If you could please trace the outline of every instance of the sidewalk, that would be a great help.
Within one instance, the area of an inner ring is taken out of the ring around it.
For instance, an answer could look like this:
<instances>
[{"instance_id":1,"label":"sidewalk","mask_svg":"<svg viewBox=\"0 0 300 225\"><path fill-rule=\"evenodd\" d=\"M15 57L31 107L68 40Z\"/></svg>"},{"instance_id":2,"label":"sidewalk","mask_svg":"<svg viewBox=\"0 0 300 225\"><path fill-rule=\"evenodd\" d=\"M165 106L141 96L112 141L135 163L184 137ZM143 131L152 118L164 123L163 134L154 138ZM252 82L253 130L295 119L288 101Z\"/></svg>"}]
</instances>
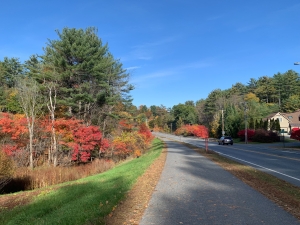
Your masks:
<instances>
[{"instance_id":1,"label":"sidewalk","mask_svg":"<svg viewBox=\"0 0 300 225\"><path fill-rule=\"evenodd\" d=\"M178 143L164 139L168 146L168 155L163 172L141 221L139 225L148 225L152 224L159 225L192 224L273 224L300 224L298 220L262 195L245 184L231 174L209 160L190 149Z\"/></svg>"}]
</instances>

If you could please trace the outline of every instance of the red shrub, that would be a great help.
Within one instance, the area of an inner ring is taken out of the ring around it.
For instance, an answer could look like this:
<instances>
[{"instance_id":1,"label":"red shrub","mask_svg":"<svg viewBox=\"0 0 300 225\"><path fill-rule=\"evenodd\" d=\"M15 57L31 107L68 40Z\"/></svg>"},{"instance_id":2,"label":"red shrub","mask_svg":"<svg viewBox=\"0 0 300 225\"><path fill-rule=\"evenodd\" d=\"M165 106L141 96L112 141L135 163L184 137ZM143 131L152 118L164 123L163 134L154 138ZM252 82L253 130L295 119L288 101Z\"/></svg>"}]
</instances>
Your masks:
<instances>
[{"instance_id":1,"label":"red shrub","mask_svg":"<svg viewBox=\"0 0 300 225\"><path fill-rule=\"evenodd\" d=\"M147 124L144 123L140 124L138 133L142 135L145 139L146 143L148 144L152 141L154 137L149 129L146 125Z\"/></svg>"},{"instance_id":2,"label":"red shrub","mask_svg":"<svg viewBox=\"0 0 300 225\"><path fill-rule=\"evenodd\" d=\"M276 132L268 131L267 131L263 129L257 129L256 131L255 129L255 134L252 139L257 142L268 143L280 141L280 137L278 136Z\"/></svg>"},{"instance_id":3,"label":"red shrub","mask_svg":"<svg viewBox=\"0 0 300 225\"><path fill-rule=\"evenodd\" d=\"M293 128L291 132L290 138L295 139L300 141L300 129L298 128Z\"/></svg>"},{"instance_id":4,"label":"red shrub","mask_svg":"<svg viewBox=\"0 0 300 225\"><path fill-rule=\"evenodd\" d=\"M255 134L255 130L249 129L247 129L247 139L251 141L252 139L253 141L253 137ZM245 129L241 130L240 130L237 135L238 135L241 140L245 140Z\"/></svg>"}]
</instances>

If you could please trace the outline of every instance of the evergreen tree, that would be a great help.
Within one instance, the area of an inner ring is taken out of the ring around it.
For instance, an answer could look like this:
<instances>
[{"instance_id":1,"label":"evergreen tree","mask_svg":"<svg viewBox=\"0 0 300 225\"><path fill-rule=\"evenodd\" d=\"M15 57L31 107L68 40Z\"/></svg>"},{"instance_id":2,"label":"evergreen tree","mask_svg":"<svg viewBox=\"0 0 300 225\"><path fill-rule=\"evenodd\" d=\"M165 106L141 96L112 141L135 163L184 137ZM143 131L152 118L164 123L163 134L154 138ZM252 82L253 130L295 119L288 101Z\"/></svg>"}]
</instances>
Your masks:
<instances>
[{"instance_id":1,"label":"evergreen tree","mask_svg":"<svg viewBox=\"0 0 300 225\"><path fill-rule=\"evenodd\" d=\"M268 130L269 125L269 121L267 120L266 119L263 123L263 127L262 128L266 130Z\"/></svg>"},{"instance_id":2,"label":"evergreen tree","mask_svg":"<svg viewBox=\"0 0 300 225\"><path fill-rule=\"evenodd\" d=\"M74 115L84 120L89 123L93 120L92 115L99 117L95 112L100 112L99 107L102 107L101 115L103 115L103 121L108 116L113 114L113 108L118 102L131 101L130 96L127 94L134 88L129 83L129 74L122 68L122 64L117 60L116 61L108 50L108 44L103 45L101 39L97 36L95 28L79 29L71 28L65 28L61 32L56 30L59 40L49 40L47 46L44 50L45 54L42 57L45 69L50 74L52 74L51 80L59 84L58 91L60 97L57 102L59 106L67 106L69 111L65 112L70 116Z\"/></svg>"},{"instance_id":3,"label":"evergreen tree","mask_svg":"<svg viewBox=\"0 0 300 225\"><path fill-rule=\"evenodd\" d=\"M255 127L254 121L253 117L251 117L249 123L249 129L254 129Z\"/></svg>"}]
</instances>

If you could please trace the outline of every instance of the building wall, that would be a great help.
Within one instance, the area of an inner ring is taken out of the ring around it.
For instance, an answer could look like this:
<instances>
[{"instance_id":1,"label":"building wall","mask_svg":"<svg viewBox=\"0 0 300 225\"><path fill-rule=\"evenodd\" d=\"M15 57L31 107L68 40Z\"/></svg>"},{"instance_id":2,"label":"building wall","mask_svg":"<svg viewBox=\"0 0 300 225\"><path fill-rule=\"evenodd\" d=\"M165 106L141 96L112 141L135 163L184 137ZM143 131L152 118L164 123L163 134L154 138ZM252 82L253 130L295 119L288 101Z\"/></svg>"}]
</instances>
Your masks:
<instances>
[{"instance_id":1,"label":"building wall","mask_svg":"<svg viewBox=\"0 0 300 225\"><path fill-rule=\"evenodd\" d=\"M290 132L289 121L284 117L278 113L271 119L277 120L275 119L279 119L280 126L281 130L283 130L288 133Z\"/></svg>"}]
</instances>

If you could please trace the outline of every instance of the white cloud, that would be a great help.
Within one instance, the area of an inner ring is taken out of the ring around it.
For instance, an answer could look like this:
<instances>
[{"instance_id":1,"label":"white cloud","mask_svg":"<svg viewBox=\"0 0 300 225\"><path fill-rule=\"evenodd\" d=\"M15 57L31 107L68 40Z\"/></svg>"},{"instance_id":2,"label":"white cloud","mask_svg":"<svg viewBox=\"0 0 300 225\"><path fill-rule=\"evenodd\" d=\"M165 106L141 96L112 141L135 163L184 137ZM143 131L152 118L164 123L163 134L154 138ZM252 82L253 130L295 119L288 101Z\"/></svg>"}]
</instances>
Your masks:
<instances>
[{"instance_id":1,"label":"white cloud","mask_svg":"<svg viewBox=\"0 0 300 225\"><path fill-rule=\"evenodd\" d=\"M128 67L124 69L128 71L129 70L133 70L141 68L140 66L131 66L133 67Z\"/></svg>"}]
</instances>

